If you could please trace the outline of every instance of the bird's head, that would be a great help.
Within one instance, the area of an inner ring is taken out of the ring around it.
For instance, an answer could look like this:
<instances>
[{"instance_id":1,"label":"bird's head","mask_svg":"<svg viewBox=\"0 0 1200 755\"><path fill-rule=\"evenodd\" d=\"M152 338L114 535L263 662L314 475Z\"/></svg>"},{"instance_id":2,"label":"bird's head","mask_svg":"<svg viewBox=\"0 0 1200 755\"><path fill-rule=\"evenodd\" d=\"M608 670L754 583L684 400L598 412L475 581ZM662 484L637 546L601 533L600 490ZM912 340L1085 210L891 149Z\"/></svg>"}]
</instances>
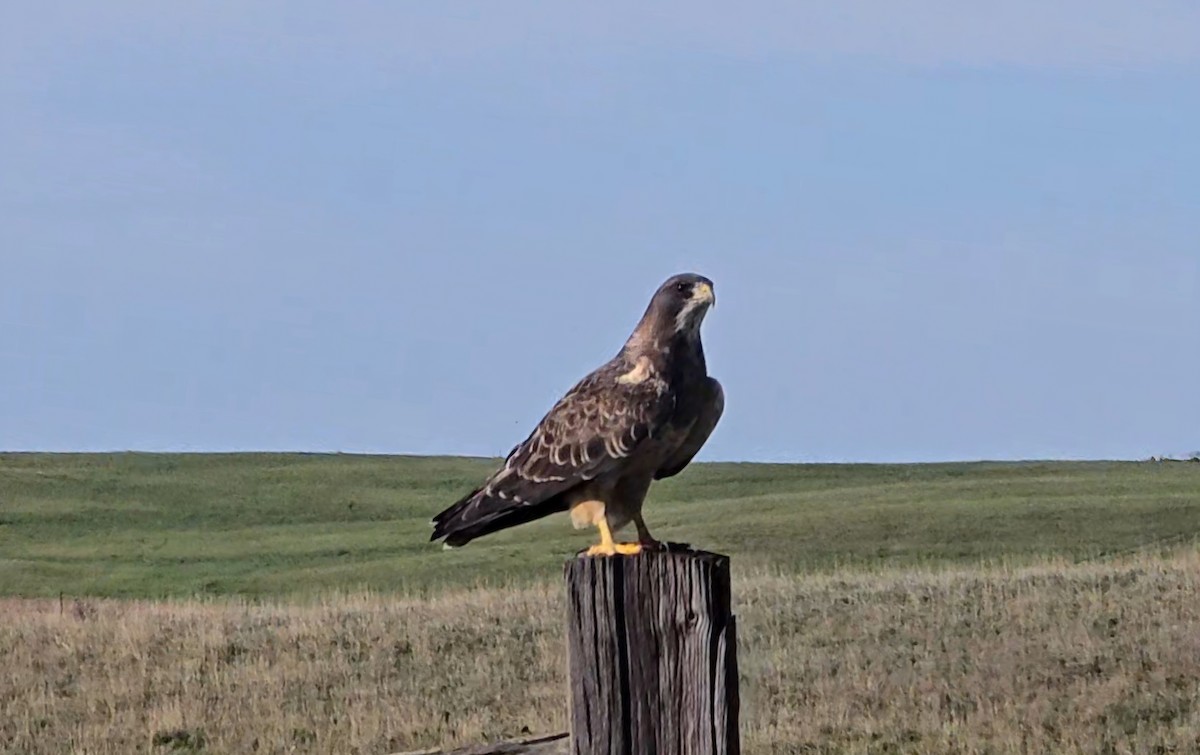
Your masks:
<instances>
[{"instance_id":1,"label":"bird's head","mask_svg":"<svg viewBox=\"0 0 1200 755\"><path fill-rule=\"evenodd\" d=\"M716 303L712 280L700 275L686 273L673 276L665 281L656 291L638 328L633 336L641 341L651 340L660 343L673 340L681 336L688 338L698 337L700 326L706 313Z\"/></svg>"}]
</instances>

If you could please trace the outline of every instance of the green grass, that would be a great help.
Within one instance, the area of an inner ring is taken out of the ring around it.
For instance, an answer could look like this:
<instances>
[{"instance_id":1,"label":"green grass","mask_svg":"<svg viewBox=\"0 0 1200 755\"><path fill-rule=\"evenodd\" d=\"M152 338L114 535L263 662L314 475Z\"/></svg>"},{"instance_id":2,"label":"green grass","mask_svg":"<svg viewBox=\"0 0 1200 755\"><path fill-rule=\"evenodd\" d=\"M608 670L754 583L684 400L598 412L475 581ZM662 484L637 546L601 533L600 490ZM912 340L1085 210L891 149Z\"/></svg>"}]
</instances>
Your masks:
<instances>
[{"instance_id":1,"label":"green grass","mask_svg":"<svg viewBox=\"0 0 1200 755\"><path fill-rule=\"evenodd\" d=\"M498 534L449 553L428 542L429 518L490 472L496 460L287 454L187 455L119 454L88 455L0 454L0 594L156 597L220 594L277 595L366 588L416 593L443 586L524 582L558 573L564 558L593 541L593 532L575 532L563 515ZM1027 462L911 465L694 465L677 478L656 484L647 503L647 521L658 537L732 554L737 568L800 571L998 561L1022 563L1050 556L1081 560L1193 540L1200 532L1200 464Z\"/></svg>"}]
</instances>

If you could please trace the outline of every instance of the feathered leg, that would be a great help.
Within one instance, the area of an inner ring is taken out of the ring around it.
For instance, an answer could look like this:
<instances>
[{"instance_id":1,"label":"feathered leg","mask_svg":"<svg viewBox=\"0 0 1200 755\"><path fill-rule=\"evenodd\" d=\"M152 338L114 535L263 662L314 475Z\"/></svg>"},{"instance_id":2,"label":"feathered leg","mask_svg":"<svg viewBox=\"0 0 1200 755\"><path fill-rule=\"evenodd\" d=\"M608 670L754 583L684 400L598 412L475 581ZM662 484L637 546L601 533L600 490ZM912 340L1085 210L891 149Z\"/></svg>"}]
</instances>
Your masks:
<instances>
[{"instance_id":1,"label":"feathered leg","mask_svg":"<svg viewBox=\"0 0 1200 755\"><path fill-rule=\"evenodd\" d=\"M639 545L646 549L662 548L662 543L654 538L649 531L640 512L631 517L637 529L639 541Z\"/></svg>"}]
</instances>

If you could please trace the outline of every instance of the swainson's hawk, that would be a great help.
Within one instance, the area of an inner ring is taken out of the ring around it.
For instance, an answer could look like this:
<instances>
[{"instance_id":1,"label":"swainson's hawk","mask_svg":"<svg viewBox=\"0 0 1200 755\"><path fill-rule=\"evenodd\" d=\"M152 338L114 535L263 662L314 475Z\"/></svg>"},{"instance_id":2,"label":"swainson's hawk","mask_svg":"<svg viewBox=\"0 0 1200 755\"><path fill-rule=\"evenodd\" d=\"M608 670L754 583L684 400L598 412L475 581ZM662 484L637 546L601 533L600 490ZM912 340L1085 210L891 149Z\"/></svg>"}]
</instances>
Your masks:
<instances>
[{"instance_id":1,"label":"swainson's hawk","mask_svg":"<svg viewBox=\"0 0 1200 755\"><path fill-rule=\"evenodd\" d=\"M598 526L601 542L588 551L594 555L630 554L656 545L641 516L642 504L652 481L676 475L689 463L712 432L724 409L722 386L707 374L700 334L702 320L715 299L711 280L698 275L686 274L671 277L657 289L645 313L618 355L580 381L548 412L528 438L513 449L502 466L479 487L435 517L432 540L444 539L446 546L459 546L487 534L569 509L575 527ZM632 521L637 527L639 543L614 543L612 532Z\"/></svg>"}]
</instances>

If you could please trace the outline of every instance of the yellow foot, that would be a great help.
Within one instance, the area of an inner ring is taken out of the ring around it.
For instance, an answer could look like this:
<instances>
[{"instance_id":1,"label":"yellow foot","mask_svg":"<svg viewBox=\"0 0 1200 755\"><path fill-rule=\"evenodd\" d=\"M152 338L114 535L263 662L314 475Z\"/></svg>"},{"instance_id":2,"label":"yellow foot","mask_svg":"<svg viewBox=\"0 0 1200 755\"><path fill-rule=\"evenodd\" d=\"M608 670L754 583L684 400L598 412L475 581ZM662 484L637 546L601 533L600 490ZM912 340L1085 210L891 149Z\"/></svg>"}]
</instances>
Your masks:
<instances>
[{"instance_id":1,"label":"yellow foot","mask_svg":"<svg viewBox=\"0 0 1200 755\"><path fill-rule=\"evenodd\" d=\"M611 543L607 544L599 544L590 547L587 552L587 556L612 556L617 554L628 555L634 555L642 552L642 545L638 543Z\"/></svg>"}]
</instances>

